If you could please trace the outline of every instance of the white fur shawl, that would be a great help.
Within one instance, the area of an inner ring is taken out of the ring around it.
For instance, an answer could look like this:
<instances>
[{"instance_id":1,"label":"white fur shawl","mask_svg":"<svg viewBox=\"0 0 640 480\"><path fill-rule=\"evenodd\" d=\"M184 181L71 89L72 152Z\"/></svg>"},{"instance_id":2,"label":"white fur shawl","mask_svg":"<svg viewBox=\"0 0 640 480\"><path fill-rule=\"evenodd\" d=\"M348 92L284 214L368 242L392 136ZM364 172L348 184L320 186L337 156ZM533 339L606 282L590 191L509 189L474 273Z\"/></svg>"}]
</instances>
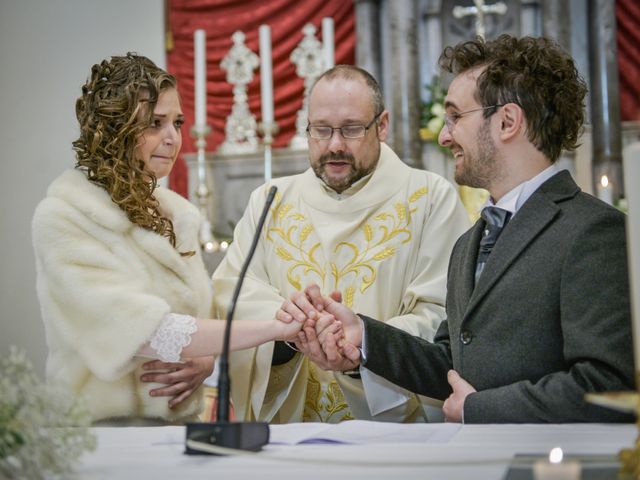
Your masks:
<instances>
[{"instance_id":1,"label":"white fur shawl","mask_svg":"<svg viewBox=\"0 0 640 480\"><path fill-rule=\"evenodd\" d=\"M168 398L150 398L147 392L156 385L139 382L141 359L133 358L139 347L147 341L165 314L171 312L188 314L203 318L210 318L212 294L210 281L200 256L197 237L200 220L199 212L190 202L173 192L159 187L154 193L164 213L173 221L178 249L172 247L166 238L132 224L121 209L112 202L106 191L88 181L83 171L71 170L64 173L50 185L46 197L37 207L32 224L33 242L36 256L37 288L49 349L47 372L49 381L65 385L87 396L95 419L122 416L160 417L173 420L197 413L198 395L174 412L166 408ZM181 257L179 252L195 250L197 256Z\"/></svg>"}]
</instances>

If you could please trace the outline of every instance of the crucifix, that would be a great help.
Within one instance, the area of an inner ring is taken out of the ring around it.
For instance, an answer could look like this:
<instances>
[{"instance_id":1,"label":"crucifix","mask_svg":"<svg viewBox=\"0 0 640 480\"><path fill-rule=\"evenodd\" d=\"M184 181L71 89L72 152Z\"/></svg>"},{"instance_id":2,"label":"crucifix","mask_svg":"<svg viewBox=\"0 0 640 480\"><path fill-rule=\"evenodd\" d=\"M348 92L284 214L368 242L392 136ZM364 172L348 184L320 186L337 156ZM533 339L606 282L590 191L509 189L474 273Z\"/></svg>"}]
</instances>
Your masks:
<instances>
[{"instance_id":1,"label":"crucifix","mask_svg":"<svg viewBox=\"0 0 640 480\"><path fill-rule=\"evenodd\" d=\"M453 16L458 19L471 15L475 15L476 36L477 35L484 39L485 37L485 15L489 14L504 15L507 11L507 5L503 2L499 2L495 4L485 5L484 0L474 0L474 6L465 7L459 6L454 7L453 12Z\"/></svg>"}]
</instances>

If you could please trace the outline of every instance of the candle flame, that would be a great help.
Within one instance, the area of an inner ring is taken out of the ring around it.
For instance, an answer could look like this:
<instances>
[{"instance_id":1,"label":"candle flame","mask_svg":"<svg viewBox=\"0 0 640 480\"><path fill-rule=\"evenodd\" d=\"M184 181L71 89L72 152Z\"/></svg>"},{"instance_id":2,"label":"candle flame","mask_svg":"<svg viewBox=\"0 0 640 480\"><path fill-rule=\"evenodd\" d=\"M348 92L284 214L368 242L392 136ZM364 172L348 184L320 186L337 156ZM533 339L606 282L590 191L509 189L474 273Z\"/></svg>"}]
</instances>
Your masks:
<instances>
[{"instance_id":1,"label":"candle flame","mask_svg":"<svg viewBox=\"0 0 640 480\"><path fill-rule=\"evenodd\" d=\"M603 175L600 182L603 188L606 188L609 184L609 180L607 176L608 175Z\"/></svg>"},{"instance_id":2,"label":"candle flame","mask_svg":"<svg viewBox=\"0 0 640 480\"><path fill-rule=\"evenodd\" d=\"M561 448L559 447L555 447L550 451L549 456L549 462L553 464L558 464L562 462L563 458L563 452Z\"/></svg>"},{"instance_id":3,"label":"candle flame","mask_svg":"<svg viewBox=\"0 0 640 480\"><path fill-rule=\"evenodd\" d=\"M204 250L209 253L217 251L219 249L219 245L215 242L211 241L207 241L204 245Z\"/></svg>"}]
</instances>

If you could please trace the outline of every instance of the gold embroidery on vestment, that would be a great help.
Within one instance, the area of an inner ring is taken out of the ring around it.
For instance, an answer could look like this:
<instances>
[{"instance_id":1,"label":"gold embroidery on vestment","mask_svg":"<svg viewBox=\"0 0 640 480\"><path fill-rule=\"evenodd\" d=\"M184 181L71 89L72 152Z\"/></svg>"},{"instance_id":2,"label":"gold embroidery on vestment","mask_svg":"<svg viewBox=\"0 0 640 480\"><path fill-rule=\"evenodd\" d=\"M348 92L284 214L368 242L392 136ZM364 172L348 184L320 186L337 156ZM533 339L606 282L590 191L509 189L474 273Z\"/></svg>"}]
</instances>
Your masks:
<instances>
[{"instance_id":1,"label":"gold embroidery on vestment","mask_svg":"<svg viewBox=\"0 0 640 480\"><path fill-rule=\"evenodd\" d=\"M318 377L317 367L310 362L306 396L304 408L303 421L308 422L327 422L334 423L346 420L350 420L354 418L351 413L342 391L336 381L332 380L327 383L321 381Z\"/></svg>"},{"instance_id":2,"label":"gold embroidery on vestment","mask_svg":"<svg viewBox=\"0 0 640 480\"><path fill-rule=\"evenodd\" d=\"M411 194L406 202L395 202L392 210L383 211L370 218L359 230L362 236L359 242L339 242L333 250L336 254L346 249L349 253L347 259L338 264L333 257L330 261L317 257L322 254L321 244L313 234L314 228L306 216L296 211L292 203L281 203L282 198L279 192L271 209L272 226L267 229L266 239L274 244L276 255L289 265L286 275L288 283L297 291L303 289L301 273L307 284L315 277L323 292L342 290L344 304L353 307L357 293L363 294L377 280L378 264L394 257L400 246L411 242L412 234L409 228L413 214L417 211L416 201L428 193L427 187L422 187ZM353 419L339 385L333 380L328 383L321 382L315 372L316 366L310 363L304 412L304 421L328 421L337 415L343 415L340 420Z\"/></svg>"}]
</instances>

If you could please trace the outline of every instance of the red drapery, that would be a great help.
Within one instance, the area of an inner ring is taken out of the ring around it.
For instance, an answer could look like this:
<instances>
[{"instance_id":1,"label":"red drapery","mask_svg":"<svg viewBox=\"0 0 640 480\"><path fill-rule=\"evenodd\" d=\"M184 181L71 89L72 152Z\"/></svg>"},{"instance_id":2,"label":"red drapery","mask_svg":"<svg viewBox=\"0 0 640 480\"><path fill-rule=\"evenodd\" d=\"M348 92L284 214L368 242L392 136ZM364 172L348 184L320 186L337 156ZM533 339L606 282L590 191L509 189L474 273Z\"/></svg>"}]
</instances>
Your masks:
<instances>
[{"instance_id":1,"label":"red drapery","mask_svg":"<svg viewBox=\"0 0 640 480\"><path fill-rule=\"evenodd\" d=\"M621 120L640 120L640 4L635 0L616 0L617 39L620 92Z\"/></svg>"},{"instance_id":2,"label":"red drapery","mask_svg":"<svg viewBox=\"0 0 640 480\"><path fill-rule=\"evenodd\" d=\"M297 77L294 64L288 58L303 37L302 29L305 24L311 23L317 27L317 36L321 41L321 21L324 16L334 18L335 63L353 64L355 59L355 18L353 1L339 0L169 0L168 5L168 29L173 41L173 48L167 53L168 71L177 77L186 122L183 131L183 153L193 152L195 148L194 142L189 133L194 120L194 57L193 34L196 29L205 29L207 36L207 122L212 128L212 133L208 138L207 150L214 151L224 140L224 127L233 105L232 85L226 83L226 72L220 68L220 63L232 45L231 35L239 30L246 34L245 42L248 48L259 54L258 28L262 24L269 24L271 29L275 119L281 129L274 142L275 147L285 147L295 133L295 122L297 111L301 108L304 88L303 80ZM170 176L170 187L184 196L188 196L187 166L180 157ZM254 71L254 79L248 87L249 108L260 122L260 77L259 68Z\"/></svg>"}]
</instances>

